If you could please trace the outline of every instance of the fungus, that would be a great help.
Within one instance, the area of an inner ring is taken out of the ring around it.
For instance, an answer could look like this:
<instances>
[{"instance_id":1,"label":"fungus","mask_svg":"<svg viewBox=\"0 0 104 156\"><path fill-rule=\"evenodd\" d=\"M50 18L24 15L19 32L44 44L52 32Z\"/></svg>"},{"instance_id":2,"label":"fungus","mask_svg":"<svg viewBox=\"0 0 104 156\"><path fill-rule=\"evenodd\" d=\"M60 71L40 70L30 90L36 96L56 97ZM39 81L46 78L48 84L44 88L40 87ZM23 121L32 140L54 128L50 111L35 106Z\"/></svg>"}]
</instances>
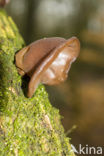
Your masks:
<instances>
[{"instance_id":1,"label":"fungus","mask_svg":"<svg viewBox=\"0 0 104 156\"><path fill-rule=\"evenodd\" d=\"M40 83L51 85L55 85L60 83L61 82L65 81L68 75L68 72L71 66L72 62L74 62L76 59L79 53L80 49L80 45L79 41L76 37L72 37L72 38L66 40L66 39L58 37L54 37L50 38L45 38L34 42L21 50L17 53L15 58L16 60L16 64L19 74L23 76L23 75L27 74L30 78L30 81L28 85L28 91L27 96L31 98L39 84Z\"/></svg>"}]
</instances>

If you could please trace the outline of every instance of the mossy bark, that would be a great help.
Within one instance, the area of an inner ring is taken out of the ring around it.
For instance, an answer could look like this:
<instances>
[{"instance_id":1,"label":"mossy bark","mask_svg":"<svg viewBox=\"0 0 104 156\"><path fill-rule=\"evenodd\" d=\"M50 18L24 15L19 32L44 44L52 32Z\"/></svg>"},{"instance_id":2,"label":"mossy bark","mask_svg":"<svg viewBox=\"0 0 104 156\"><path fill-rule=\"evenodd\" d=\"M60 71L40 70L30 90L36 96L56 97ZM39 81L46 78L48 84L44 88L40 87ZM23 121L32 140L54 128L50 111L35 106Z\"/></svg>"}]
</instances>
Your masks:
<instances>
[{"instance_id":1,"label":"mossy bark","mask_svg":"<svg viewBox=\"0 0 104 156\"><path fill-rule=\"evenodd\" d=\"M4 10L1 9L0 12L0 156L57 156L75 156L72 150L69 142L69 138L65 137L64 130L61 124L60 119L59 111L55 108L52 107L48 99L48 95L43 85L39 85L38 89L36 91L35 95L31 98L27 98L24 94L25 86L27 86L27 82L21 79L21 76L19 75L15 66L14 57L15 59L15 53L19 50L24 46L24 41L19 33L17 28L12 19L6 14Z\"/></svg>"}]
</instances>

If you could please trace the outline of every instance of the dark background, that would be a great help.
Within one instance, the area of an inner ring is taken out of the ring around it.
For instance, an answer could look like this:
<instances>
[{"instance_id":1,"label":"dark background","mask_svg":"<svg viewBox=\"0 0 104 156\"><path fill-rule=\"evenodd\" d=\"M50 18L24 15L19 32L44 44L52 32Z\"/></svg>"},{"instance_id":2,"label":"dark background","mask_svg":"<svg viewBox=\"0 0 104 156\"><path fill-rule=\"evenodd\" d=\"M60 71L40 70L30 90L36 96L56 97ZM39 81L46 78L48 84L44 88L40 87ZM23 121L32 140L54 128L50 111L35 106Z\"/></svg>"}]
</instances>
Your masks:
<instances>
[{"instance_id":1,"label":"dark background","mask_svg":"<svg viewBox=\"0 0 104 156\"><path fill-rule=\"evenodd\" d=\"M80 55L76 62L72 66L69 75L68 80L64 83L58 86L54 87L46 87L49 93L49 97L52 104L60 110L60 114L63 116L62 121L63 125L68 136L72 138L71 143L78 148L79 144L91 146L104 146L104 1L102 0L11 0L6 9L9 15L12 16L18 27L27 45L33 41L44 37L48 37L57 36L62 37L69 38L73 36L77 36L80 40L81 44L81 50Z\"/></svg>"}]
</instances>

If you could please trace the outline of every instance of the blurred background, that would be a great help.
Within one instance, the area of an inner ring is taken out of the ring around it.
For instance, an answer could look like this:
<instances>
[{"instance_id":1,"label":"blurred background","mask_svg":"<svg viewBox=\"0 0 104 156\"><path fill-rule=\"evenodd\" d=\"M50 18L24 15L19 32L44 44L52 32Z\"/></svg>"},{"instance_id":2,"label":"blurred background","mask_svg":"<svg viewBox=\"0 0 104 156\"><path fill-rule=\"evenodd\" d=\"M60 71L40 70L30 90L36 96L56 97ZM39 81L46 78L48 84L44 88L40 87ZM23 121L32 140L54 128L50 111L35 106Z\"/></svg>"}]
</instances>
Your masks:
<instances>
[{"instance_id":1,"label":"blurred background","mask_svg":"<svg viewBox=\"0 0 104 156\"><path fill-rule=\"evenodd\" d=\"M80 55L76 62L72 66L69 75L68 80L64 83L58 86L54 87L46 87L49 93L49 97L52 104L59 109L62 116L62 122L66 132L68 136L72 138L71 143L77 147L79 144L91 146L104 146L104 0L11 0L6 9L9 15L13 18L17 25L26 43L26 45L38 39L45 37L51 37L53 36L69 38L73 36L77 36L80 40L81 44L81 50Z\"/></svg>"}]
</instances>

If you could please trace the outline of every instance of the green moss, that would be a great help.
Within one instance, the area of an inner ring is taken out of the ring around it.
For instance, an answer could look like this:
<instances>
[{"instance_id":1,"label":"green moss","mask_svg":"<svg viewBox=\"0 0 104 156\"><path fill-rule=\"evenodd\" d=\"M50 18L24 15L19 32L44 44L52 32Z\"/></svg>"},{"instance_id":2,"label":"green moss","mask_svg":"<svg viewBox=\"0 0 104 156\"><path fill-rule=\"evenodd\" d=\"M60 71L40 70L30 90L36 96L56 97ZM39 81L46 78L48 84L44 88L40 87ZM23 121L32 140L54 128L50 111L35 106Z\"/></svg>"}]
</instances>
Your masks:
<instances>
[{"instance_id":1,"label":"green moss","mask_svg":"<svg viewBox=\"0 0 104 156\"><path fill-rule=\"evenodd\" d=\"M60 156L74 156L74 154L71 150L70 144L69 143L69 139L65 136L63 127L60 122L60 116L58 110L52 107L48 99L48 95L43 85L40 84L34 96L30 98L25 97L24 92L26 90L27 82L26 80L22 80L18 74L15 65L14 61L15 53L19 50L24 46L24 42L18 31L16 26L10 17L8 17L4 11L0 9L0 156L12 156L16 155L21 156Z\"/></svg>"}]
</instances>

